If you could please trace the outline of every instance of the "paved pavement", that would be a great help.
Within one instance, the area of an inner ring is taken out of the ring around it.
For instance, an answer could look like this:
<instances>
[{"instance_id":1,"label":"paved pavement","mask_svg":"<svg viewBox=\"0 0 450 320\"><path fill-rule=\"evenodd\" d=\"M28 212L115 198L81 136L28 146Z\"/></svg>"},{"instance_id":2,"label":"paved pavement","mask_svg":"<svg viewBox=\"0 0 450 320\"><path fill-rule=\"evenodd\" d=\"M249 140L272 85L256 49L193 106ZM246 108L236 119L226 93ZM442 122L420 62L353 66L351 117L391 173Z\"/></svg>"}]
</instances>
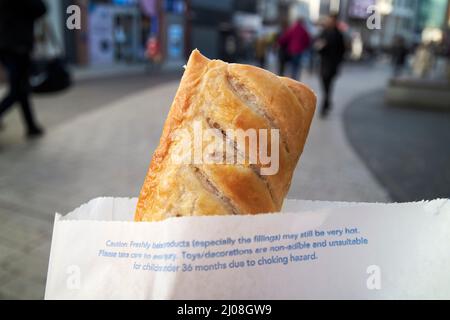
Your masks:
<instances>
[{"instance_id":1,"label":"paved pavement","mask_svg":"<svg viewBox=\"0 0 450 320\"><path fill-rule=\"evenodd\" d=\"M37 95L33 98L38 119L50 130L71 121L76 117L91 110L96 110L107 106L121 98L171 80L177 80L180 76L182 72L170 72L162 74L152 75L143 72L132 74L127 74L110 78L106 78L104 74L101 74L102 79L96 79L86 71L85 74L75 75L79 78L84 80L76 83L75 87L65 92L54 95ZM22 132L23 131L18 108L13 108L4 121L5 126L4 130L0 131L0 151L12 149L25 145ZM4 88L0 87L0 95L3 96Z\"/></svg>"},{"instance_id":2,"label":"paved pavement","mask_svg":"<svg viewBox=\"0 0 450 320\"><path fill-rule=\"evenodd\" d=\"M385 104L382 91L376 90L354 100L346 109L344 116L344 121L350 142L389 193L394 201L402 202L429 200L440 198L450 198L450 112L405 108L393 107Z\"/></svg>"},{"instance_id":3,"label":"paved pavement","mask_svg":"<svg viewBox=\"0 0 450 320\"><path fill-rule=\"evenodd\" d=\"M115 80L92 81L81 85L59 98L46 98L35 100L42 120L49 130L46 138L30 143L23 142L21 132L16 129L17 115L12 114L6 119L7 129L0 136L0 298L24 298L39 299L43 296L51 236L52 221L55 211L65 213L94 197L103 196L137 196L152 153L158 142L163 122L179 81L169 82L139 92L150 85L144 83L142 78L128 78L119 83ZM289 197L303 199L378 202L390 201L388 195L354 152L345 138L342 117L344 108L355 96L378 87L384 86L387 74L383 68L369 69L365 67L351 66L346 69L336 88L335 109L328 120L315 119L305 151L293 181ZM305 75L303 80L317 90L318 84L316 78Z\"/></svg>"},{"instance_id":4,"label":"paved pavement","mask_svg":"<svg viewBox=\"0 0 450 320\"><path fill-rule=\"evenodd\" d=\"M295 173L289 195L290 198L298 198L312 200L344 201L353 202L389 202L389 197L383 188L378 183L362 161L349 144L345 134L342 119L342 115L346 107L352 100L357 95L369 92L375 88L384 88L390 72L383 66L375 67L352 65L344 69L335 89L334 109L326 120L321 120L317 111L311 128L310 135L298 168ZM321 102L319 84L316 77L306 77L301 80L309 84L319 96L319 106Z\"/></svg>"}]
</instances>

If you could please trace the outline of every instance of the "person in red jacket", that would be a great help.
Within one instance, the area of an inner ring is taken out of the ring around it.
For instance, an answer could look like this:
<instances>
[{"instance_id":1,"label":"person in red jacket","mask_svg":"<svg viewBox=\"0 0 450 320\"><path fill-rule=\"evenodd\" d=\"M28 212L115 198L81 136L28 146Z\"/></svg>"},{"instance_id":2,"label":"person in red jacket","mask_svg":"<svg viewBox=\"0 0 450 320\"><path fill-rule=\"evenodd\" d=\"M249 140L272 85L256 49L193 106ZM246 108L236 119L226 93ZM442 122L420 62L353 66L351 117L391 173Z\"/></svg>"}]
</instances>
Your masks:
<instances>
[{"instance_id":1,"label":"person in red jacket","mask_svg":"<svg viewBox=\"0 0 450 320\"><path fill-rule=\"evenodd\" d=\"M304 26L303 19L298 19L293 25L282 34L278 41L279 46L286 49L287 53L289 56L291 62L292 72L292 79L298 80L300 73L301 69L302 55L305 50L310 46L311 41L310 36L308 32Z\"/></svg>"}]
</instances>

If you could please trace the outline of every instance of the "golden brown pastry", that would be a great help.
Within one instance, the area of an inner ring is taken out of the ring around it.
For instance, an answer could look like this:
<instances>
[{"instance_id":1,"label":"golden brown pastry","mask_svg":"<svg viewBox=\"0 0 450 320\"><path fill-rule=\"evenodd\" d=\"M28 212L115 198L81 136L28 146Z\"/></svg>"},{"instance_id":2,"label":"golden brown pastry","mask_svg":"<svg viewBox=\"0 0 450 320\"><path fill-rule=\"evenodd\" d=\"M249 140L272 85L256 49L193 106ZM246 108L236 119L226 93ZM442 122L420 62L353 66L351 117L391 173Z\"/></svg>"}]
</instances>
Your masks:
<instances>
[{"instance_id":1,"label":"golden brown pastry","mask_svg":"<svg viewBox=\"0 0 450 320\"><path fill-rule=\"evenodd\" d=\"M316 97L311 90L299 82L275 75L265 70L250 65L228 64L219 60L210 60L194 50L191 55L165 124L159 144L154 154L140 194L134 221L156 221L175 216L245 214L279 212L288 192L294 170L304 147L315 109ZM249 135L240 140L237 132L256 132L256 135ZM251 144L250 139L256 137L257 144Z\"/></svg>"}]
</instances>

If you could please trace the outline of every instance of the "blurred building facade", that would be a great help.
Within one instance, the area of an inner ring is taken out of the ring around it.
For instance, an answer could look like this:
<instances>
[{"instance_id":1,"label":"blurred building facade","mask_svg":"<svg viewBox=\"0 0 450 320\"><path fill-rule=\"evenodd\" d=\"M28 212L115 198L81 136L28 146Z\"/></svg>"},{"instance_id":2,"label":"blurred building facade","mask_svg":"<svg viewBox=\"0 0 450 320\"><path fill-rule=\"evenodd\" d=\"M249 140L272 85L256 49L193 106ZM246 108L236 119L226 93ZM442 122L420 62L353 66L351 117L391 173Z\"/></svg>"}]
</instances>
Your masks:
<instances>
[{"instance_id":1,"label":"blurred building facade","mask_svg":"<svg viewBox=\"0 0 450 320\"><path fill-rule=\"evenodd\" d=\"M340 19L348 32L360 36L366 47L389 47L396 35L400 35L410 42L418 42L426 29L432 37L440 32L444 34L449 27L450 17L447 0L219 0L45 0L50 10L47 20L54 30L55 36L70 63L76 65L91 66L117 64L127 64L151 60L158 63L180 65L193 48L198 48L209 57L228 60L251 59L252 48L258 36L264 33L277 33L282 24L300 17L313 26L323 17L331 13L338 13ZM67 8L72 5L77 5L81 10L81 30L70 30L64 26L68 17ZM368 9L374 5L381 14L382 26L381 30L372 30L367 27Z\"/></svg>"},{"instance_id":2,"label":"blurred building facade","mask_svg":"<svg viewBox=\"0 0 450 320\"><path fill-rule=\"evenodd\" d=\"M449 1L445 0L424 0L420 1L417 13L417 17L416 30L418 35L425 41L441 41L445 36L447 34L450 27L450 12Z\"/></svg>"},{"instance_id":3,"label":"blurred building facade","mask_svg":"<svg viewBox=\"0 0 450 320\"><path fill-rule=\"evenodd\" d=\"M52 30L57 36L58 43L63 47L68 62L75 65L93 66L98 65L125 64L140 62L148 60L151 53L156 61L164 60L167 64L184 61L186 36L186 7L187 1L181 0L45 0L50 10L46 19ZM66 27L66 21L72 13L67 11L71 5L76 5L81 11L81 29L71 30Z\"/></svg>"},{"instance_id":4,"label":"blurred building facade","mask_svg":"<svg viewBox=\"0 0 450 320\"><path fill-rule=\"evenodd\" d=\"M390 12L386 12L384 19L384 28L382 34L381 44L386 47L388 47L392 44L394 37L398 35L403 37L406 41L410 43L419 41L416 37L416 22L417 12L419 8L419 0L396 0L392 2L392 8Z\"/></svg>"},{"instance_id":5,"label":"blurred building facade","mask_svg":"<svg viewBox=\"0 0 450 320\"><path fill-rule=\"evenodd\" d=\"M338 9L340 19L347 24L352 34L361 38L365 47L378 48L386 48L390 46L396 36L401 36L409 42L413 42L415 38L416 25L415 23L420 0L335 0L337 1L330 1L335 3L334 7ZM367 23L368 18L375 13L380 21L381 29L374 29L368 28Z\"/></svg>"},{"instance_id":6,"label":"blurred building facade","mask_svg":"<svg viewBox=\"0 0 450 320\"><path fill-rule=\"evenodd\" d=\"M228 51L233 52L237 49L233 38L232 19L234 8L234 0L189 0L187 3L187 13L188 37L187 46L189 49L198 48L205 54L210 57L219 58L223 58L227 50L227 46L231 46Z\"/></svg>"},{"instance_id":7,"label":"blurred building facade","mask_svg":"<svg viewBox=\"0 0 450 320\"><path fill-rule=\"evenodd\" d=\"M365 46L376 48L389 48L396 36L402 36L410 45L419 43L422 41L440 41L445 35L450 27L450 12L448 0L322 0L320 3L320 17L326 11L339 13L340 18L348 27L350 32L361 36ZM367 20L369 16L375 12L370 8L376 8L376 13L378 13L381 21L381 29L369 29L367 26ZM310 4L314 2L310 0Z\"/></svg>"}]
</instances>

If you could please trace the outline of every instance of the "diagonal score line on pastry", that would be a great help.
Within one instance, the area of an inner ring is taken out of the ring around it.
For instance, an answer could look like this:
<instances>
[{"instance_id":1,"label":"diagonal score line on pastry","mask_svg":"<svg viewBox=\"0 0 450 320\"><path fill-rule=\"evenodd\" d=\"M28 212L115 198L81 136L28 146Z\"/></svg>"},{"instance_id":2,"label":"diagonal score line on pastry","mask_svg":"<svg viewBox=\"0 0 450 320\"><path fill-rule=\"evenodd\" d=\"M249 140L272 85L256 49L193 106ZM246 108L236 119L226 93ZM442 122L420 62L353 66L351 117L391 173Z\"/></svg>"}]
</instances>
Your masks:
<instances>
[{"instance_id":1,"label":"diagonal score line on pastry","mask_svg":"<svg viewBox=\"0 0 450 320\"><path fill-rule=\"evenodd\" d=\"M240 148L236 140L237 139L232 139L227 135L225 129L221 128L219 124L215 122L212 122L210 118L206 118L207 123L210 128L219 130L223 139L228 146L228 147L232 149L238 158L243 159L244 163L251 168L256 175L265 182L266 186L268 189L271 199L276 202L275 193L272 186L269 182L266 176L261 173L261 169L262 165L258 162L257 164L252 164L249 158L249 154ZM270 136L269 134L267 143L270 154L271 153L270 146L271 141L270 140ZM259 141L258 142L258 146L260 146Z\"/></svg>"},{"instance_id":2,"label":"diagonal score line on pastry","mask_svg":"<svg viewBox=\"0 0 450 320\"><path fill-rule=\"evenodd\" d=\"M228 64L219 60L210 60L200 54L199 50L194 50L191 55L164 126L159 145L155 151L140 194L134 221L156 221L175 216L233 214L251 214L276 212L280 210L290 185L293 173L304 147L315 109L316 98L313 92L303 84L287 78L279 77L265 70L252 66L236 64ZM216 127L222 130L231 129L279 129L280 137L279 160L279 170L274 176L260 176L261 164L175 164L170 161L170 156L181 150L173 136L181 130L190 128L196 120L205 129Z\"/></svg>"}]
</instances>

